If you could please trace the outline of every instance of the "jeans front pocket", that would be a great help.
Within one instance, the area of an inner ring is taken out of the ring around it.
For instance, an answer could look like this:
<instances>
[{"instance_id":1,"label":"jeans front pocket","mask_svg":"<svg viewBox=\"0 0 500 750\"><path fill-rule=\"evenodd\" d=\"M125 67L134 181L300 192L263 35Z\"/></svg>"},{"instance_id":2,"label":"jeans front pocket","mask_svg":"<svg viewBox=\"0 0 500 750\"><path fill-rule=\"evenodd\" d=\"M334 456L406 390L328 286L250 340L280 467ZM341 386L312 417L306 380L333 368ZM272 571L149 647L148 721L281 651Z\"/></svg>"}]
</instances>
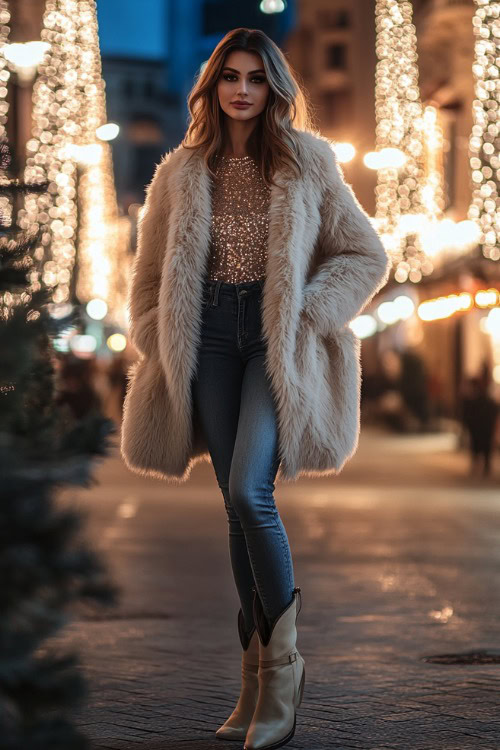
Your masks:
<instances>
[{"instance_id":1,"label":"jeans front pocket","mask_svg":"<svg viewBox=\"0 0 500 750\"><path fill-rule=\"evenodd\" d=\"M204 311L209 307L212 300L212 295L213 291L212 287L203 286L201 296L201 310Z\"/></svg>"}]
</instances>

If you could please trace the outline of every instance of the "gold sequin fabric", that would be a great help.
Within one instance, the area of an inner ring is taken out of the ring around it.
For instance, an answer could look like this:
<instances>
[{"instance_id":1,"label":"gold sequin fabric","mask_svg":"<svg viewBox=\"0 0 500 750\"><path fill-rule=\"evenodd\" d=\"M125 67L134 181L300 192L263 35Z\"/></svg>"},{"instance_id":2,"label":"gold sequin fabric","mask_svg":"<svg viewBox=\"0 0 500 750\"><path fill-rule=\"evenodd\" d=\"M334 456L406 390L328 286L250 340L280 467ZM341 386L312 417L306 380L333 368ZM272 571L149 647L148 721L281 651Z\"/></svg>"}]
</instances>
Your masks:
<instances>
[{"instance_id":1,"label":"gold sequin fabric","mask_svg":"<svg viewBox=\"0 0 500 750\"><path fill-rule=\"evenodd\" d=\"M268 218L270 191L262 179L256 162L251 156L239 157L219 156L215 170L216 176L213 187L212 199L211 250L208 262L207 278L232 283L249 282L265 278L269 222Z\"/></svg>"}]
</instances>

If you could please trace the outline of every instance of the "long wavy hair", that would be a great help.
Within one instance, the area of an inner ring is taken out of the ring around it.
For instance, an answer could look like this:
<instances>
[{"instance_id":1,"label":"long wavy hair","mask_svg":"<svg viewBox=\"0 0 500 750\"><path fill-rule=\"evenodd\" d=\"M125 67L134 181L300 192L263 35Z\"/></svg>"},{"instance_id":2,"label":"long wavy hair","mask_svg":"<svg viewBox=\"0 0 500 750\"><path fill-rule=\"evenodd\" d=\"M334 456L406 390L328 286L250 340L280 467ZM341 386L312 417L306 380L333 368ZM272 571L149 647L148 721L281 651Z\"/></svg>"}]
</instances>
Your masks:
<instances>
[{"instance_id":1,"label":"long wavy hair","mask_svg":"<svg viewBox=\"0 0 500 750\"><path fill-rule=\"evenodd\" d=\"M287 173L294 172L299 177L301 172L300 143L295 131L300 130L315 132L310 102L280 48L261 30L242 27L229 31L216 46L188 96L188 107L190 114L190 122L182 144L186 149L200 149L210 174L215 177L216 156L224 151L226 135L224 124L225 114L220 106L217 91L217 84L227 57L233 50L242 50L260 55L270 88L265 108L258 118L258 122L247 143L248 153L256 159L263 179L268 186L275 183L272 178L277 167Z\"/></svg>"}]
</instances>

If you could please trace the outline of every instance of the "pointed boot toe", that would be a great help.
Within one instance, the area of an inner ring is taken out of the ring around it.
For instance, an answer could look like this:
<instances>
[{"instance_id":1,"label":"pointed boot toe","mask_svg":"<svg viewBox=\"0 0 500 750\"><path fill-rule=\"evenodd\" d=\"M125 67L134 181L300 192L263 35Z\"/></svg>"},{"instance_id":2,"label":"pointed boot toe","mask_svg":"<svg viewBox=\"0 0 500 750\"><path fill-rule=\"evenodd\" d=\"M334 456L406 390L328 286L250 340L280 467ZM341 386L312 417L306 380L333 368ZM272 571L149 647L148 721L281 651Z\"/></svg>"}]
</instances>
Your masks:
<instances>
[{"instance_id":1,"label":"pointed boot toe","mask_svg":"<svg viewBox=\"0 0 500 750\"><path fill-rule=\"evenodd\" d=\"M244 742L258 699L259 640L255 627L249 637L245 631L242 610L240 609L238 616L238 631L242 648L241 673L241 686L240 695L236 706L232 713L226 721L215 733L217 739Z\"/></svg>"},{"instance_id":2,"label":"pointed boot toe","mask_svg":"<svg viewBox=\"0 0 500 750\"><path fill-rule=\"evenodd\" d=\"M292 601L271 626L266 620L258 594L254 589L254 617L260 641L258 678L259 688L257 705L245 739L244 750L273 750L286 744L294 737L296 725L296 711L301 705L305 681L305 662L296 648L296 619L301 606L297 608L297 600L301 605L300 588L294 588Z\"/></svg>"}]
</instances>

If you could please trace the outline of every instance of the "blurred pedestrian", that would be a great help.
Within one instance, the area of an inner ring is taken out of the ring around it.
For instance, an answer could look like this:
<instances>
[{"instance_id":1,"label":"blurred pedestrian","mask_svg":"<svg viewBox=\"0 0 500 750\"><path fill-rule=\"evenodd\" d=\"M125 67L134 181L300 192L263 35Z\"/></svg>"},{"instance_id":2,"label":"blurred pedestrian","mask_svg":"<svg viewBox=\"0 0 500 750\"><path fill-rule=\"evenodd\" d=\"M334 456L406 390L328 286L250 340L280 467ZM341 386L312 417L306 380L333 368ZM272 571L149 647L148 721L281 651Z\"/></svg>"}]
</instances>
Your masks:
<instances>
[{"instance_id":1,"label":"blurred pedestrian","mask_svg":"<svg viewBox=\"0 0 500 750\"><path fill-rule=\"evenodd\" d=\"M58 375L59 381L57 390L56 401L59 405L66 404L74 420L80 420L90 413L101 412L102 403L93 384L93 364L92 360L75 359L70 356L67 360L62 361Z\"/></svg>"},{"instance_id":2,"label":"blurred pedestrian","mask_svg":"<svg viewBox=\"0 0 500 750\"><path fill-rule=\"evenodd\" d=\"M462 398L462 422L468 434L470 461L470 473L474 474L481 469L482 462L482 476L489 476L491 472L491 461L498 411L498 404L488 393L486 384L484 379L479 377L472 377L466 382Z\"/></svg>"},{"instance_id":3,"label":"blurred pedestrian","mask_svg":"<svg viewBox=\"0 0 500 750\"><path fill-rule=\"evenodd\" d=\"M107 371L109 390L108 400L112 402L109 406L117 423L121 422L124 398L125 399L127 383L127 367L128 361L123 354L115 354L112 359Z\"/></svg>"}]
</instances>

